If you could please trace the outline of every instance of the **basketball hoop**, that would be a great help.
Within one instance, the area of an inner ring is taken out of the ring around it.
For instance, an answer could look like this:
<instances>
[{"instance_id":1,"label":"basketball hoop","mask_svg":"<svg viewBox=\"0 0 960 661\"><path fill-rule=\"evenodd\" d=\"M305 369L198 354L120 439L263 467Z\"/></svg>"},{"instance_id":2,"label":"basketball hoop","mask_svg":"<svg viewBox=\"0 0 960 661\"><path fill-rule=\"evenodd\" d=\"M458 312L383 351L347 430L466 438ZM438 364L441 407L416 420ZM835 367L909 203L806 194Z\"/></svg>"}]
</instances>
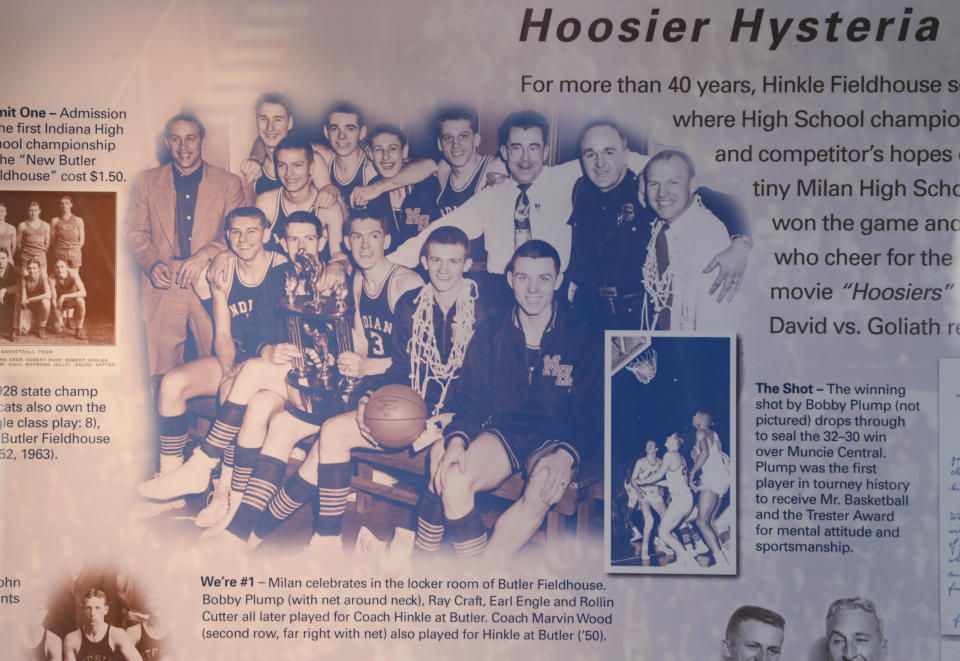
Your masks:
<instances>
[{"instance_id":1,"label":"basketball hoop","mask_svg":"<svg viewBox=\"0 0 960 661\"><path fill-rule=\"evenodd\" d=\"M657 373L657 353L652 348L642 353L635 359L626 365L625 369L629 370L637 379L640 383L649 384Z\"/></svg>"}]
</instances>

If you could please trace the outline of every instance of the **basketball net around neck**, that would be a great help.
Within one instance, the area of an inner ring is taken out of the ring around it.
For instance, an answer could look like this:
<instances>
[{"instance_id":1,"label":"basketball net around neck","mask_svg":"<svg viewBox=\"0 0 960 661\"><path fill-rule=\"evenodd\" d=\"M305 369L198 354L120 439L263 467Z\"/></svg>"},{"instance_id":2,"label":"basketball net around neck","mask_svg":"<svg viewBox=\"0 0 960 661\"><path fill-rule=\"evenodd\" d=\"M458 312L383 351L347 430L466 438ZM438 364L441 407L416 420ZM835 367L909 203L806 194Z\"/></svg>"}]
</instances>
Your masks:
<instances>
[{"instance_id":1,"label":"basketball net around neck","mask_svg":"<svg viewBox=\"0 0 960 661\"><path fill-rule=\"evenodd\" d=\"M670 299L673 288L673 270L669 265L661 276L656 253L656 242L659 234L663 229L666 223L658 220L653 227L651 238L647 244L646 257L642 268L643 282L647 297L653 307L653 319L644 324L644 328L655 328L660 312L666 308L671 308ZM645 306L644 317L646 317L648 311Z\"/></svg>"},{"instance_id":2,"label":"basketball net around neck","mask_svg":"<svg viewBox=\"0 0 960 661\"><path fill-rule=\"evenodd\" d=\"M437 415L441 412L450 385L462 366L466 348L473 336L476 317L475 302L478 297L477 285L474 281L466 279L455 302L456 310L452 324L452 347L446 361L442 360L436 338L433 309L435 298L435 291L432 284L425 285L414 300L416 307L414 311L411 336L407 346L410 357L410 386L425 399L428 386L432 380L441 387L440 395L431 415Z\"/></svg>"}]
</instances>

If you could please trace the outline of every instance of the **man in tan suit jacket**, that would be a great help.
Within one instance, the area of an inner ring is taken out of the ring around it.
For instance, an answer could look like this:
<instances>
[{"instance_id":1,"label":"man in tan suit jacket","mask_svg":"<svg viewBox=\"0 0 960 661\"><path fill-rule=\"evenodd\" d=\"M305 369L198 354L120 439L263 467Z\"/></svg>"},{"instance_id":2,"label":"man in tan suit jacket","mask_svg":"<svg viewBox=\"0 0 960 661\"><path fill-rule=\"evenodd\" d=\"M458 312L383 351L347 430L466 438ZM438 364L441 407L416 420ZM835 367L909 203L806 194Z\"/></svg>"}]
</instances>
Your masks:
<instances>
[{"instance_id":1,"label":"man in tan suit jacket","mask_svg":"<svg viewBox=\"0 0 960 661\"><path fill-rule=\"evenodd\" d=\"M172 163L146 171L136 183L133 207L127 224L127 236L134 254L142 270L142 305L151 375L159 375L182 363L187 327L192 331L200 357L211 355L213 330L212 323L192 287L212 258L226 248L223 219L229 211L244 204L240 178L202 160L202 148L205 131L203 125L192 115L180 114L168 120L165 131L165 141L172 157Z\"/></svg>"}]
</instances>

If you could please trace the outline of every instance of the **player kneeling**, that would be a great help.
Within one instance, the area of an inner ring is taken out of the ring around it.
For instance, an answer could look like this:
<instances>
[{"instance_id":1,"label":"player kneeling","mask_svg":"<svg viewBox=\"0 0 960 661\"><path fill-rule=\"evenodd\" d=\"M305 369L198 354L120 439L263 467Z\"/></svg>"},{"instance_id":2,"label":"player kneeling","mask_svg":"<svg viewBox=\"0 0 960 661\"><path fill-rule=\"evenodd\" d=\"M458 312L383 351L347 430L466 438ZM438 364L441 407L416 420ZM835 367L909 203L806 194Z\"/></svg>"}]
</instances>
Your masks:
<instances>
[{"instance_id":1,"label":"player kneeling","mask_svg":"<svg viewBox=\"0 0 960 661\"><path fill-rule=\"evenodd\" d=\"M518 248L507 267L507 280L514 293L515 307L497 324L485 324L475 335L464 358L455 416L445 430L444 449L433 477L433 485L441 497L446 523L457 553L470 557L482 553L491 558L504 558L521 548L539 528L549 508L559 501L583 457L599 456L601 421L600 343L585 325L574 322L555 301L554 293L561 283L559 255L549 243L532 239ZM490 541L474 503L476 492L493 490L518 470L527 476L523 496L499 517Z\"/></svg>"}]
</instances>

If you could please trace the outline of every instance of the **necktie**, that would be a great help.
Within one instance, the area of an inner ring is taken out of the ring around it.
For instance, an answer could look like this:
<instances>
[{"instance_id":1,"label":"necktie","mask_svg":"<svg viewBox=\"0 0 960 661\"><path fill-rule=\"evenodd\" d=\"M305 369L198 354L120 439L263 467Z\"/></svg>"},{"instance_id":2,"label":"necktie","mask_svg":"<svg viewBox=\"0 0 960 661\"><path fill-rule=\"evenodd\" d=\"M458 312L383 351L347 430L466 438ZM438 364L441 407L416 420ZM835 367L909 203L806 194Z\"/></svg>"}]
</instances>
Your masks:
<instances>
[{"instance_id":1,"label":"necktie","mask_svg":"<svg viewBox=\"0 0 960 661\"><path fill-rule=\"evenodd\" d=\"M669 267L669 254L666 235L669 225L664 223L656 238L655 249L658 271L658 275L662 277ZM672 290L664 302L664 306L659 312L657 320L657 328L661 330L670 330L670 317L672 301Z\"/></svg>"},{"instance_id":2,"label":"necktie","mask_svg":"<svg viewBox=\"0 0 960 661\"><path fill-rule=\"evenodd\" d=\"M529 212L529 198L526 192L530 184L518 184L520 191L516 199L514 217L514 246L515 250L526 242L530 240L532 236Z\"/></svg>"}]
</instances>

